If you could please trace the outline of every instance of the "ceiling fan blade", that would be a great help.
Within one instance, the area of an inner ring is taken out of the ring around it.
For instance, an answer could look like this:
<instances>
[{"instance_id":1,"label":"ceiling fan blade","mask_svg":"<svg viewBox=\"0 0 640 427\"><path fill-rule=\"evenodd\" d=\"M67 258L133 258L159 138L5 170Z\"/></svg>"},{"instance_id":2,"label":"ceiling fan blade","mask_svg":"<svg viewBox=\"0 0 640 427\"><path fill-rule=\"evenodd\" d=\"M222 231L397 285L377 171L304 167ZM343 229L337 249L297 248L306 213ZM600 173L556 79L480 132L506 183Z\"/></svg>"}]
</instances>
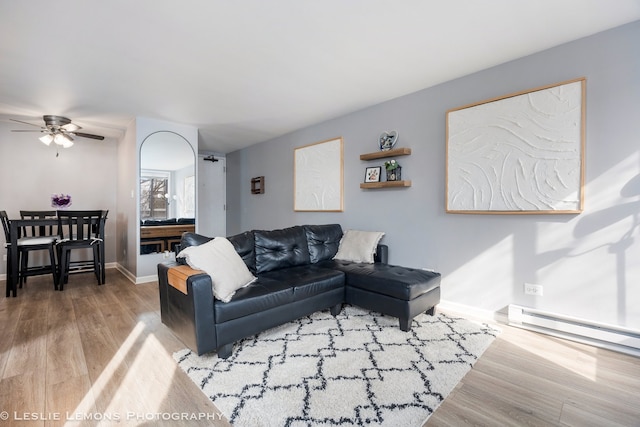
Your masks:
<instances>
[{"instance_id":1,"label":"ceiling fan blade","mask_svg":"<svg viewBox=\"0 0 640 427\"><path fill-rule=\"evenodd\" d=\"M91 134L84 133L78 132L68 132L71 134L80 137L89 138L99 140L104 140L104 136L102 136Z\"/></svg>"},{"instance_id":2,"label":"ceiling fan blade","mask_svg":"<svg viewBox=\"0 0 640 427\"><path fill-rule=\"evenodd\" d=\"M9 119L12 121L16 122L33 126L41 128L41 126L39 125L27 122L15 119Z\"/></svg>"},{"instance_id":3,"label":"ceiling fan blade","mask_svg":"<svg viewBox=\"0 0 640 427\"><path fill-rule=\"evenodd\" d=\"M42 129L40 130L11 130L11 132L47 132L46 130Z\"/></svg>"}]
</instances>

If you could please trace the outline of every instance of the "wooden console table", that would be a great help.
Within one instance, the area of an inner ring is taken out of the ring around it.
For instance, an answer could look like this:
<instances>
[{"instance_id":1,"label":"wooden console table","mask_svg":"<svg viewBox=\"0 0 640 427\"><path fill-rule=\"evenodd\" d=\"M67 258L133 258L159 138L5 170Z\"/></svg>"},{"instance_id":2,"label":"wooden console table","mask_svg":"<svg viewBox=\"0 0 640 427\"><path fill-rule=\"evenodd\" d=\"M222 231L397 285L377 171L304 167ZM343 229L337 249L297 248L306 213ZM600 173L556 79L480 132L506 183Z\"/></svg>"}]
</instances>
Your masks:
<instances>
[{"instance_id":1,"label":"wooden console table","mask_svg":"<svg viewBox=\"0 0 640 427\"><path fill-rule=\"evenodd\" d=\"M180 242L182 234L186 232L195 232L195 224L173 224L171 225L157 225L141 226L140 229L141 247L147 245L154 245L158 250L158 252L162 252L166 250L173 251L175 245Z\"/></svg>"}]
</instances>

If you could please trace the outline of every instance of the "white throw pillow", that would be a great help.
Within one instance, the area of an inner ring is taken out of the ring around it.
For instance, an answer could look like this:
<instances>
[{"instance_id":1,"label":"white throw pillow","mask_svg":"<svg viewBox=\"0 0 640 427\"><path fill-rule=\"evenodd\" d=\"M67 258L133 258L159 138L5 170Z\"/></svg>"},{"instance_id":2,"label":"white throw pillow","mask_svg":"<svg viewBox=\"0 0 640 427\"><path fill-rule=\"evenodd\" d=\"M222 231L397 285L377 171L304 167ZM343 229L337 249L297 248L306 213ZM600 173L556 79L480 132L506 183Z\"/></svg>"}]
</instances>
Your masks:
<instances>
[{"instance_id":1,"label":"white throw pillow","mask_svg":"<svg viewBox=\"0 0 640 427\"><path fill-rule=\"evenodd\" d=\"M384 235L384 232L375 232L352 230L347 230L341 238L338 250L333 259L347 261L363 263L374 263L374 256L376 252L377 244Z\"/></svg>"},{"instance_id":2,"label":"white throw pillow","mask_svg":"<svg viewBox=\"0 0 640 427\"><path fill-rule=\"evenodd\" d=\"M235 250L233 244L223 237L217 237L206 243L196 246L191 246L181 251L176 257L183 257L191 268L202 270L211 276L214 296L224 302L229 302L237 290L246 286L257 279L253 276L240 256Z\"/></svg>"}]
</instances>

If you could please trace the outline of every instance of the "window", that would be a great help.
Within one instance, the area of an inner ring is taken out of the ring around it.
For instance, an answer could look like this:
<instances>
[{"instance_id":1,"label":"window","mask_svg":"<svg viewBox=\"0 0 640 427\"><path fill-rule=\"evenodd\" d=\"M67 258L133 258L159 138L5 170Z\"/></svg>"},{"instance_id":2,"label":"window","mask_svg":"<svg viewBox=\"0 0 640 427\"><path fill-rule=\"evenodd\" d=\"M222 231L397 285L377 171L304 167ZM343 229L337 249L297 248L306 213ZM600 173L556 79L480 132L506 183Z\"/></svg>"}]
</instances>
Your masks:
<instances>
[{"instance_id":1,"label":"window","mask_svg":"<svg viewBox=\"0 0 640 427\"><path fill-rule=\"evenodd\" d=\"M140 216L142 220L151 219L168 219L168 212L169 202L167 197L169 192L169 176L146 176L142 174L140 184Z\"/></svg>"}]
</instances>

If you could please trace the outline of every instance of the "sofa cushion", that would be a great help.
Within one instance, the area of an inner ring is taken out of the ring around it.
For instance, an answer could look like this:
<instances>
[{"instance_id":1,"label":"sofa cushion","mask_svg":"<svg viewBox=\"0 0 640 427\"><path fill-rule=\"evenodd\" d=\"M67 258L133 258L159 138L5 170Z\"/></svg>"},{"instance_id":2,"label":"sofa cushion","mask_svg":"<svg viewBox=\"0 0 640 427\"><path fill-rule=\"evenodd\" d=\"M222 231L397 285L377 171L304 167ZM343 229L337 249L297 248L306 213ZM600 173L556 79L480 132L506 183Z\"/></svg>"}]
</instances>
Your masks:
<instances>
[{"instance_id":1,"label":"sofa cushion","mask_svg":"<svg viewBox=\"0 0 640 427\"><path fill-rule=\"evenodd\" d=\"M344 290L344 273L340 271L318 268L314 266L308 265L272 271L259 276L257 280L248 286L238 290L232 299L227 303L215 302L215 314L216 324L258 313L265 312L270 309L283 306L297 301L301 301L314 296L337 289Z\"/></svg>"},{"instance_id":2,"label":"sofa cushion","mask_svg":"<svg viewBox=\"0 0 640 427\"><path fill-rule=\"evenodd\" d=\"M440 273L424 270L392 265L379 263L372 264L356 263L336 260L332 261L326 261L320 264L323 268L332 268L342 271L346 274L346 286L356 288L406 301L412 300L440 286L441 278Z\"/></svg>"},{"instance_id":3,"label":"sofa cushion","mask_svg":"<svg viewBox=\"0 0 640 427\"><path fill-rule=\"evenodd\" d=\"M298 301L335 289L343 288L345 281L345 274L341 271L317 267L314 265L307 265L277 270L265 273L259 276L280 282L285 284L293 289L293 301Z\"/></svg>"},{"instance_id":4,"label":"sofa cushion","mask_svg":"<svg viewBox=\"0 0 640 427\"><path fill-rule=\"evenodd\" d=\"M189 232L185 232L181 237L180 245L181 249L185 249L191 246L198 246L209 241L213 240L213 237L209 237L205 236L195 233Z\"/></svg>"},{"instance_id":5,"label":"sofa cushion","mask_svg":"<svg viewBox=\"0 0 640 427\"><path fill-rule=\"evenodd\" d=\"M188 265L184 257L179 254L182 250L192 246L198 246L209 241L213 240L213 238L190 232L185 232L181 237L178 253L176 255L176 262L183 265Z\"/></svg>"},{"instance_id":6,"label":"sofa cushion","mask_svg":"<svg viewBox=\"0 0 640 427\"><path fill-rule=\"evenodd\" d=\"M249 269L253 274L256 274L255 256L254 245L254 236L251 231L247 231L227 238L233 245L236 251L240 256Z\"/></svg>"},{"instance_id":7,"label":"sofa cushion","mask_svg":"<svg viewBox=\"0 0 640 427\"><path fill-rule=\"evenodd\" d=\"M258 274L274 270L295 266L309 264L310 259L305 232L301 226L295 226L285 229L268 231L258 230L253 230L255 246L256 272Z\"/></svg>"},{"instance_id":8,"label":"sofa cushion","mask_svg":"<svg viewBox=\"0 0 640 427\"><path fill-rule=\"evenodd\" d=\"M202 270L211 276L213 294L221 301L228 302L237 290L252 283L256 278L251 273L231 243L225 237L217 237L212 240L198 246L191 246L181 251L177 257L183 257L189 266L195 269Z\"/></svg>"},{"instance_id":9,"label":"sofa cushion","mask_svg":"<svg viewBox=\"0 0 640 427\"><path fill-rule=\"evenodd\" d=\"M226 303L219 301L215 301L215 308L214 312L216 324L219 324L231 320L257 313L261 313L270 309L291 303L293 300L294 290L289 284L262 277L258 277L256 281L245 287L238 290L230 301Z\"/></svg>"},{"instance_id":10,"label":"sofa cushion","mask_svg":"<svg viewBox=\"0 0 640 427\"><path fill-rule=\"evenodd\" d=\"M305 232L310 255L310 262L314 264L321 261L331 259L336 255L343 232L340 224L328 224L326 225L304 225L303 228Z\"/></svg>"},{"instance_id":11,"label":"sofa cushion","mask_svg":"<svg viewBox=\"0 0 640 427\"><path fill-rule=\"evenodd\" d=\"M163 219L159 220L149 219L142 221L142 225L147 226L155 226L172 225L176 225L177 223L177 219L175 218L171 218L169 219Z\"/></svg>"},{"instance_id":12,"label":"sofa cushion","mask_svg":"<svg viewBox=\"0 0 640 427\"><path fill-rule=\"evenodd\" d=\"M374 263L374 257L377 245L384 234L383 232L374 232L354 230L347 230L342 237L340 241L339 247L334 259L359 263Z\"/></svg>"}]
</instances>

